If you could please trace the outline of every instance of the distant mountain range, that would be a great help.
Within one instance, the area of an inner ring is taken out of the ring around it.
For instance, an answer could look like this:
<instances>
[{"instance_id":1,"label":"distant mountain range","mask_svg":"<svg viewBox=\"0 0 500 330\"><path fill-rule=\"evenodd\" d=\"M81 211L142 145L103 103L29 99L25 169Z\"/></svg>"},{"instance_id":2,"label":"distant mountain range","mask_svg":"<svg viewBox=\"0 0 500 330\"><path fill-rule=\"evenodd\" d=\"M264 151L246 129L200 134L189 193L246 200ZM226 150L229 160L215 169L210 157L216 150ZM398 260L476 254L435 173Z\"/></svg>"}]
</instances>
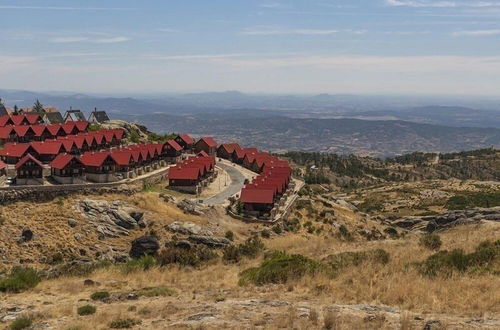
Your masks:
<instances>
[{"instance_id":1,"label":"distant mountain range","mask_svg":"<svg viewBox=\"0 0 500 330\"><path fill-rule=\"evenodd\" d=\"M63 111L72 107L88 113L95 108L108 111L111 118L124 119L143 124L155 132L187 132L199 135L213 135L223 141L233 140L274 151L285 150L325 151L380 156L389 156L415 151L431 151L448 152L495 146L500 146L500 101L475 99L458 99L454 101L461 106L445 106L428 104L453 104L452 100L443 98L362 96L321 94L314 96L252 95L234 91L218 93L199 93L128 97L109 97L55 92L41 93L22 91L0 90L0 96L8 107L16 104L21 107L31 106L37 98L45 105L55 106ZM462 105L477 106L473 109Z\"/></svg>"}]
</instances>

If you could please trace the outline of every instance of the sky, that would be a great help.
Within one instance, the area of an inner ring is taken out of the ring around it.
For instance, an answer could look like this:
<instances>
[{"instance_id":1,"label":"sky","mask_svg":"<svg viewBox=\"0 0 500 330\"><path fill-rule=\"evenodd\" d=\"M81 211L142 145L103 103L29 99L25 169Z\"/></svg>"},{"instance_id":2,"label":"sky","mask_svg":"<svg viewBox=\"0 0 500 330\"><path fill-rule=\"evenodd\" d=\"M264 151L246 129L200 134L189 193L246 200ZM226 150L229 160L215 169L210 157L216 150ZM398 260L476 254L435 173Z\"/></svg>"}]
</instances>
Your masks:
<instances>
[{"instance_id":1,"label":"sky","mask_svg":"<svg viewBox=\"0 0 500 330\"><path fill-rule=\"evenodd\" d=\"M0 89L18 89L40 91L65 91L103 93L153 93L238 90L251 93L280 93L315 94L319 93L500 96L500 0L91 0L0 0Z\"/></svg>"}]
</instances>

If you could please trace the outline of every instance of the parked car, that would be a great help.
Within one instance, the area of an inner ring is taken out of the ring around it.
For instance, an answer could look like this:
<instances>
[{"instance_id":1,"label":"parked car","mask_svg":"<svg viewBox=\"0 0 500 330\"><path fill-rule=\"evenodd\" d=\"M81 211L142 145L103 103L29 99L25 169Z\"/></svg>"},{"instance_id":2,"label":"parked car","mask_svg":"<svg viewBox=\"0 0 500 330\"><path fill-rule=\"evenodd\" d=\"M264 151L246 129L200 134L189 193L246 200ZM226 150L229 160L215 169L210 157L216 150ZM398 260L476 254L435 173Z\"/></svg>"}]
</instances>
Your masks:
<instances>
[{"instance_id":1,"label":"parked car","mask_svg":"<svg viewBox=\"0 0 500 330\"><path fill-rule=\"evenodd\" d=\"M16 178L14 177L7 177L6 182L6 184L11 185L17 184L16 183Z\"/></svg>"}]
</instances>

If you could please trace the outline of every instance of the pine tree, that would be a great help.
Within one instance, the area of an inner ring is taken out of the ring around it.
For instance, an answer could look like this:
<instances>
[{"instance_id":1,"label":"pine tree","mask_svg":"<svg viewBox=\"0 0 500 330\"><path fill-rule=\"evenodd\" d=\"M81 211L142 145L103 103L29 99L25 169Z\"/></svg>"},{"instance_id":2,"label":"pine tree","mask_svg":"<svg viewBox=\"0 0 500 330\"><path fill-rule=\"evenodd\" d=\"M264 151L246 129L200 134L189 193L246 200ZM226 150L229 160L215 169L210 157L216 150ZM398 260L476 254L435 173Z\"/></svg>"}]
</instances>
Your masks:
<instances>
[{"instance_id":1,"label":"pine tree","mask_svg":"<svg viewBox=\"0 0 500 330\"><path fill-rule=\"evenodd\" d=\"M43 113L44 111L43 105L42 105L38 99L37 99L32 108L32 109L34 112Z\"/></svg>"},{"instance_id":2,"label":"pine tree","mask_svg":"<svg viewBox=\"0 0 500 330\"><path fill-rule=\"evenodd\" d=\"M14 115L18 115L19 114L19 110L17 105L14 105L13 112Z\"/></svg>"}]
</instances>

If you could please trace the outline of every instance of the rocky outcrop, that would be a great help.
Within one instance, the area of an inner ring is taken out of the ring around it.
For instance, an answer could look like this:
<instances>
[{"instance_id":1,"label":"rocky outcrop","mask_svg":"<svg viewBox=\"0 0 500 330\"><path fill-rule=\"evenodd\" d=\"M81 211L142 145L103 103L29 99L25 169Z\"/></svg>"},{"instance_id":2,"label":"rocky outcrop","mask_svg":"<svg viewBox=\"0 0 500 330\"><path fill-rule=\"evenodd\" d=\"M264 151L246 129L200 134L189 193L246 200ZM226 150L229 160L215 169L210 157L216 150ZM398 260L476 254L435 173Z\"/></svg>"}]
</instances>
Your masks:
<instances>
[{"instance_id":1,"label":"rocky outcrop","mask_svg":"<svg viewBox=\"0 0 500 330\"><path fill-rule=\"evenodd\" d=\"M143 236L133 240L131 248L129 255L133 258L139 258L143 256L149 255L153 256L156 255L158 250L159 250L160 246L159 242L157 238L153 236Z\"/></svg>"},{"instance_id":2,"label":"rocky outcrop","mask_svg":"<svg viewBox=\"0 0 500 330\"><path fill-rule=\"evenodd\" d=\"M226 238L213 236L199 235L190 235L188 239L193 242L194 242L198 244L202 244L212 248L223 248L229 246L232 242Z\"/></svg>"},{"instance_id":3,"label":"rocky outcrop","mask_svg":"<svg viewBox=\"0 0 500 330\"><path fill-rule=\"evenodd\" d=\"M167 229L172 232L178 234L185 235L187 236L187 240L182 241L184 245L183 248L186 249L191 249L188 246L189 242L196 244L200 244L205 245L212 248L217 248L226 247L232 243L226 238L214 236L212 232L194 223L190 222L184 222L176 221L167 226Z\"/></svg>"},{"instance_id":4,"label":"rocky outcrop","mask_svg":"<svg viewBox=\"0 0 500 330\"><path fill-rule=\"evenodd\" d=\"M211 232L192 222L184 222L176 221L167 226L167 229L172 232L175 233L186 235L203 235L210 236L214 235Z\"/></svg>"},{"instance_id":5,"label":"rocky outcrop","mask_svg":"<svg viewBox=\"0 0 500 330\"><path fill-rule=\"evenodd\" d=\"M426 232L432 232L449 228L456 225L479 222L480 221L500 221L500 207L495 207L493 208L478 208L467 210L459 210L437 215L427 216L409 216L400 218L392 221L391 225L408 230L418 230Z\"/></svg>"},{"instance_id":6,"label":"rocky outcrop","mask_svg":"<svg viewBox=\"0 0 500 330\"><path fill-rule=\"evenodd\" d=\"M178 208L184 211L184 213L190 214L193 215L200 216L204 214L206 210L199 204L195 201L189 200L190 199L185 199L181 201L177 204Z\"/></svg>"},{"instance_id":7,"label":"rocky outcrop","mask_svg":"<svg viewBox=\"0 0 500 330\"><path fill-rule=\"evenodd\" d=\"M88 220L92 224L96 227L100 239L107 237L116 237L129 235L131 230L145 227L146 223L144 219L144 212L130 207L119 201L109 202L101 200L94 200L86 199L79 201L77 206Z\"/></svg>"}]
</instances>

